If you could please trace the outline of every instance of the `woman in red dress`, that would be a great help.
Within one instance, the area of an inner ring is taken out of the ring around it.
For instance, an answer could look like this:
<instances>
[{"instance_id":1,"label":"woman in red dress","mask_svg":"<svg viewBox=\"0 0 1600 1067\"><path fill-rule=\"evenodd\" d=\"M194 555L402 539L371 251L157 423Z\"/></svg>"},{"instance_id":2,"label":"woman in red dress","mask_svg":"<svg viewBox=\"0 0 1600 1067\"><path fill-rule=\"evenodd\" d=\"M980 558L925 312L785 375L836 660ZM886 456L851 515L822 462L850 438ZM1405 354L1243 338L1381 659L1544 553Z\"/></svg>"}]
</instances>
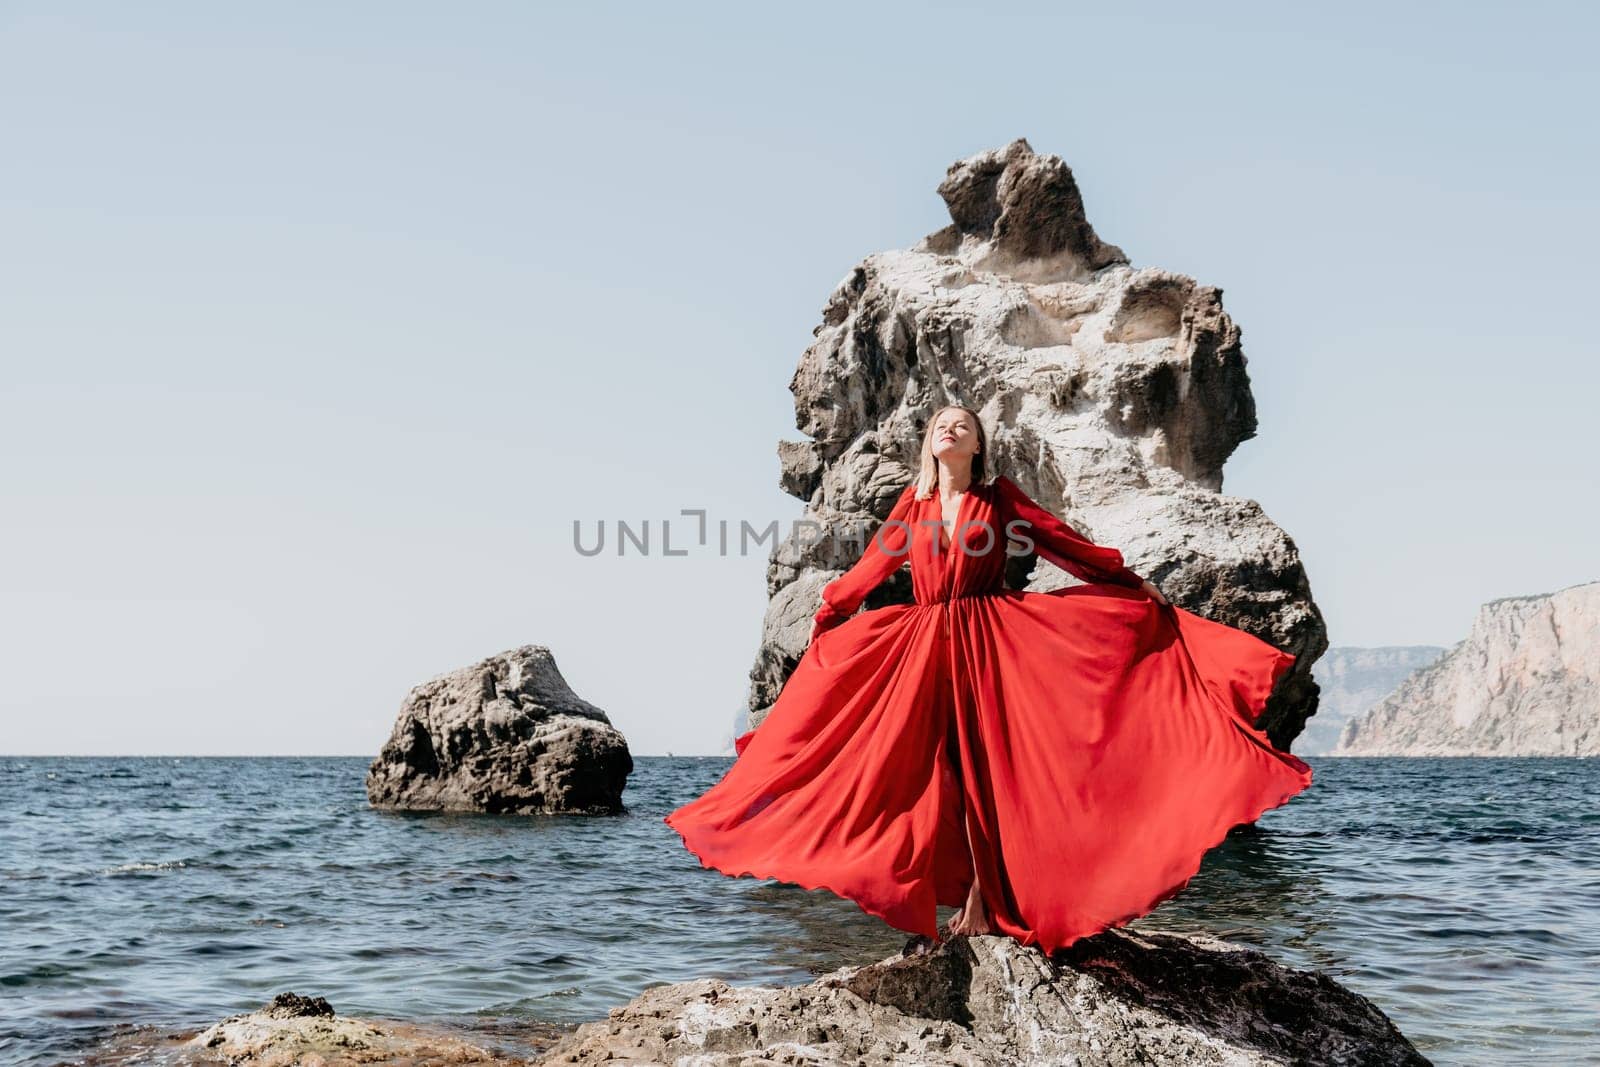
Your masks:
<instances>
[{"instance_id":1,"label":"woman in red dress","mask_svg":"<svg viewBox=\"0 0 1600 1067\"><path fill-rule=\"evenodd\" d=\"M988 478L986 434L975 412L946 406L928 423L919 478L906 487L857 564L824 588L809 646L760 726L736 739L737 758L721 781L665 818L704 867L830 890L901 930L938 942L937 905L959 907L948 934L1001 933L1048 952L1142 916L1184 888L1228 830L1286 802L1312 783L1311 767L1273 744L1255 725L1274 686L1296 659L1251 634L1180 609L1125 565L1119 550L1094 544L1038 505L1007 477ZM1036 552L1088 584L1040 593L1005 588L1004 565L1011 546ZM909 558L915 601L856 613L865 596Z\"/></svg>"}]
</instances>

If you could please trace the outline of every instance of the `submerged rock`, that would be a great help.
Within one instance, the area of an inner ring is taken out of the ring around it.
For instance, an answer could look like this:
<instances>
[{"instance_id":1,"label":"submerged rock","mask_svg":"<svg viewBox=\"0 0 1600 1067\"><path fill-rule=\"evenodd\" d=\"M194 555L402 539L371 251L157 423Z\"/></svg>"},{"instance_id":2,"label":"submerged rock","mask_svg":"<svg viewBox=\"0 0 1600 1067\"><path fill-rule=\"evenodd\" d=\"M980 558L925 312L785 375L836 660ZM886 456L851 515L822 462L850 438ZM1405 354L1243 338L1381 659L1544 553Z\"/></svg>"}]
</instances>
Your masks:
<instances>
[{"instance_id":1,"label":"submerged rock","mask_svg":"<svg viewBox=\"0 0 1600 1067\"><path fill-rule=\"evenodd\" d=\"M611 814L623 811L622 793L633 764L625 739L602 710L576 696L561 675L548 648L530 645L511 650L414 687L403 703L392 733L366 775L366 790L372 806L392 809L532 814Z\"/></svg>"},{"instance_id":2,"label":"submerged rock","mask_svg":"<svg viewBox=\"0 0 1600 1067\"><path fill-rule=\"evenodd\" d=\"M1320 973L1283 967L1256 950L1211 939L1115 929L1080 941L1051 958L1006 936L953 937L933 952L840 969L796 988L735 987L713 978L654 987L601 1021L584 1024L544 1055L543 1064L687 1064L720 1067L753 1063L977 1065L1054 1064L1109 1065L1425 1065L1426 1061L1375 1004Z\"/></svg>"}]
</instances>

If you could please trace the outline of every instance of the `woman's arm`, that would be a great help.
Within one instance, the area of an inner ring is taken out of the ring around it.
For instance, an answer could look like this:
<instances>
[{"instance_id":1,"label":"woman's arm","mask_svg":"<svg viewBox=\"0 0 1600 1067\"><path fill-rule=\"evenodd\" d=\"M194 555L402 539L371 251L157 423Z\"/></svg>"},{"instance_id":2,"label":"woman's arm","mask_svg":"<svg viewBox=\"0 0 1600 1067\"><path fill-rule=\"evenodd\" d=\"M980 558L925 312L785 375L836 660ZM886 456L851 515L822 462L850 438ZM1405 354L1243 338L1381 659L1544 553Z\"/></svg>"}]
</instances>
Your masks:
<instances>
[{"instance_id":1,"label":"woman's arm","mask_svg":"<svg viewBox=\"0 0 1600 1067\"><path fill-rule=\"evenodd\" d=\"M822 605L814 617L814 633L828 629L850 617L869 593L908 559L911 529L909 521L912 512L915 486L914 482L905 487L888 517L869 540L860 559L844 573L826 585L822 591Z\"/></svg>"},{"instance_id":2,"label":"woman's arm","mask_svg":"<svg viewBox=\"0 0 1600 1067\"><path fill-rule=\"evenodd\" d=\"M1020 533L1034 542L1037 552L1052 563L1086 582L1115 584L1131 588L1143 588L1145 580L1125 565L1122 554L1118 549L1092 543L1069 525L1036 503L1006 476L1002 475L995 480L1008 514L1006 534ZM1024 520L1013 528L1014 519Z\"/></svg>"}]
</instances>

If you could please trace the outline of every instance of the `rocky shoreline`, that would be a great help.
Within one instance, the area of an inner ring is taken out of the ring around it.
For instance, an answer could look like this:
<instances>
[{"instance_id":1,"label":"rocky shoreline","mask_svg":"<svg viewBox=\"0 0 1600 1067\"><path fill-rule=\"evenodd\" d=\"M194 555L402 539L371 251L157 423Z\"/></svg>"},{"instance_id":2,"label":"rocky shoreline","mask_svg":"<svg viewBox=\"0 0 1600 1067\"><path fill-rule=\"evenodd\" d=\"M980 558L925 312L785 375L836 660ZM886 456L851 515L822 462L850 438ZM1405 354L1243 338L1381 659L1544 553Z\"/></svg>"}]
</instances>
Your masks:
<instances>
[{"instance_id":1,"label":"rocky shoreline","mask_svg":"<svg viewBox=\"0 0 1600 1067\"><path fill-rule=\"evenodd\" d=\"M1320 972L1285 967L1255 949L1200 936L1135 932L1122 927L1083 940L1051 957L1004 936L953 937L931 950L841 968L797 987L733 986L715 977L654 986L601 1019L570 1029L532 1024L496 1042L413 1023L338 1016L323 998L284 993L260 1011L229 1017L198 1033L168 1035L155 1047L145 1040L140 1054L177 1067L226 1064L232 1067L348 1067L360 1064L452 1065L663 1064L720 1067L756 1063L803 1065L866 1064L980 1065L1044 1064L1325 1065L1428 1064L1376 1004ZM99 1065L149 1063L109 1052L85 1062Z\"/></svg>"}]
</instances>

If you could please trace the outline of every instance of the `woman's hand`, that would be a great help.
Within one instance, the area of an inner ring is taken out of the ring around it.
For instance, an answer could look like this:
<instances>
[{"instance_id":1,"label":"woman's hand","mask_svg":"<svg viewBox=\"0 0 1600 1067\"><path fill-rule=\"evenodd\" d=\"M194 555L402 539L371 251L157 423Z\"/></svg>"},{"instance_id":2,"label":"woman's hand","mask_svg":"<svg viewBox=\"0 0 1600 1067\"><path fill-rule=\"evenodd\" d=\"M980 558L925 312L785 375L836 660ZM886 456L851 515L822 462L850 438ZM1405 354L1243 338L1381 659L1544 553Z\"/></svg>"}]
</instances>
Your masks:
<instances>
[{"instance_id":1,"label":"woman's hand","mask_svg":"<svg viewBox=\"0 0 1600 1067\"><path fill-rule=\"evenodd\" d=\"M1153 599L1159 604L1166 606L1170 603L1156 586L1147 579L1143 579L1141 588Z\"/></svg>"},{"instance_id":2,"label":"woman's hand","mask_svg":"<svg viewBox=\"0 0 1600 1067\"><path fill-rule=\"evenodd\" d=\"M807 641L807 648L811 645L822 630L819 622L814 618Z\"/></svg>"}]
</instances>

